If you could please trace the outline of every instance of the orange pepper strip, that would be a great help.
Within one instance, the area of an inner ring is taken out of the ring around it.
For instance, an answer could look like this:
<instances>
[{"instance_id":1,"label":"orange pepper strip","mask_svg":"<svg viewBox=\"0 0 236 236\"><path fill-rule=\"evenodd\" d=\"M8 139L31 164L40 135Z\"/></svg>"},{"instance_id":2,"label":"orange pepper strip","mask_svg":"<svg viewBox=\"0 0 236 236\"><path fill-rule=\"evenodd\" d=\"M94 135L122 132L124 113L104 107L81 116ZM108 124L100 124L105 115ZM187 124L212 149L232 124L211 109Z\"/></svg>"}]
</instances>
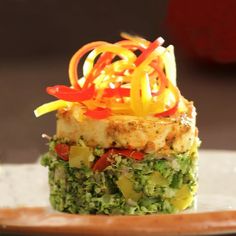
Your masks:
<instances>
[{"instance_id":1,"label":"orange pepper strip","mask_svg":"<svg viewBox=\"0 0 236 236\"><path fill-rule=\"evenodd\" d=\"M86 73L84 73L85 77L87 77L84 86L84 88L86 88L93 82L96 77L94 74L95 69L93 64L96 58L96 57L101 56L98 54L105 53L111 53L113 57L108 59L111 61L115 55L116 55L127 61L132 61L136 60L136 55L131 51L119 45L115 44L106 44L108 45L103 45L94 49L87 57L85 61L83 69L84 68L86 68ZM101 71L101 67L98 71L99 73L95 72L99 75ZM106 54L106 57L110 57L109 55L107 56ZM100 61L101 64L104 60L104 58L103 61Z\"/></svg>"},{"instance_id":2,"label":"orange pepper strip","mask_svg":"<svg viewBox=\"0 0 236 236\"><path fill-rule=\"evenodd\" d=\"M73 56L70 61L69 66L69 79L72 86L73 87L76 89L81 89L80 85L78 84L79 76L78 78L77 68L81 58L88 52L99 46L106 44L108 42L101 41L97 41L95 42L94 42L87 44L78 50Z\"/></svg>"},{"instance_id":3,"label":"orange pepper strip","mask_svg":"<svg viewBox=\"0 0 236 236\"><path fill-rule=\"evenodd\" d=\"M109 52L120 57L121 58L128 61L133 62L135 61L137 57L136 56L133 52L123 47L116 44L112 44L108 43L107 44L96 47L94 50L89 53L84 62L83 69L84 78L85 76L86 78L91 71L94 66L95 61L101 54L105 52Z\"/></svg>"},{"instance_id":4,"label":"orange pepper strip","mask_svg":"<svg viewBox=\"0 0 236 236\"><path fill-rule=\"evenodd\" d=\"M149 45L150 43L151 42L147 40L138 36L134 36L123 32L122 34L121 32L121 37L127 40L131 40L129 41L137 43L140 45L144 46L146 49Z\"/></svg>"},{"instance_id":5,"label":"orange pepper strip","mask_svg":"<svg viewBox=\"0 0 236 236\"><path fill-rule=\"evenodd\" d=\"M146 48L145 46L137 42L132 41L128 40L123 40L116 43L117 44L128 49L132 51L140 50L141 52L145 50Z\"/></svg>"},{"instance_id":6,"label":"orange pepper strip","mask_svg":"<svg viewBox=\"0 0 236 236\"><path fill-rule=\"evenodd\" d=\"M100 73L105 67L105 66L109 64L115 56L113 53L109 52L104 52L98 59L93 68L87 77L85 83L83 87L86 88L89 86ZM136 42L135 42L128 40L122 40L114 44L124 47L132 51L138 50L142 51L146 49L141 45Z\"/></svg>"}]
</instances>

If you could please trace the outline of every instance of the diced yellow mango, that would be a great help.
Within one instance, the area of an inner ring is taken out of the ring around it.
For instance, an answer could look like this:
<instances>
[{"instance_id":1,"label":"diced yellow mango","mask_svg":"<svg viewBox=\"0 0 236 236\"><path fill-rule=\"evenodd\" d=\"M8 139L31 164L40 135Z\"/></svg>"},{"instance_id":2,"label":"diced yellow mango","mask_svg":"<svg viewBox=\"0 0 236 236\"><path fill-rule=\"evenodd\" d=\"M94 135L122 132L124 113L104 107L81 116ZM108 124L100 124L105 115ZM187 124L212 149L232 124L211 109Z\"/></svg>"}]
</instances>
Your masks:
<instances>
[{"instance_id":1,"label":"diced yellow mango","mask_svg":"<svg viewBox=\"0 0 236 236\"><path fill-rule=\"evenodd\" d=\"M116 183L126 200L130 199L134 201L138 201L141 196L141 193L136 192L133 188L133 184L130 178L132 178L128 175L121 175Z\"/></svg>"},{"instance_id":2,"label":"diced yellow mango","mask_svg":"<svg viewBox=\"0 0 236 236\"><path fill-rule=\"evenodd\" d=\"M193 200L193 194L187 185L183 185L179 190L178 189L175 196L172 200L171 198L171 202L176 209L180 211L184 210L185 209L190 206Z\"/></svg>"},{"instance_id":3,"label":"diced yellow mango","mask_svg":"<svg viewBox=\"0 0 236 236\"><path fill-rule=\"evenodd\" d=\"M161 187L168 186L168 182L158 171L154 171L156 172L152 173L149 179L149 181L153 183L153 184Z\"/></svg>"},{"instance_id":4,"label":"diced yellow mango","mask_svg":"<svg viewBox=\"0 0 236 236\"><path fill-rule=\"evenodd\" d=\"M93 159L93 155L91 151L88 147L84 146L80 146L79 145L75 146L71 146L69 156L69 166L72 167L80 168L82 165L83 163L86 166L90 167L91 165L91 160Z\"/></svg>"}]
</instances>

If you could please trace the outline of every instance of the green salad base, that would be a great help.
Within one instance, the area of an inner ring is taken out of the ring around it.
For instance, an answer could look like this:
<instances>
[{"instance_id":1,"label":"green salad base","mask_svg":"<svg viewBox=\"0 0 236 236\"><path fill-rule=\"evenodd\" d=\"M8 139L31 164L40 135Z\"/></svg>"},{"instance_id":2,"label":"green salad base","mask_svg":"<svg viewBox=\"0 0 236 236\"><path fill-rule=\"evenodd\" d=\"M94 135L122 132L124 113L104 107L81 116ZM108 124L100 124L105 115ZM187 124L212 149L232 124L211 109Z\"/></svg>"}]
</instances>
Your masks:
<instances>
[{"instance_id":1,"label":"green salad base","mask_svg":"<svg viewBox=\"0 0 236 236\"><path fill-rule=\"evenodd\" d=\"M114 154L112 163L104 171L98 172L93 172L91 166L81 164L79 168L70 166L70 162L60 159L54 149L56 143L61 141L57 139L52 139L49 144L49 151L41 157L41 164L49 168L50 201L53 208L59 211L63 212L83 214L106 214L139 215L161 213L172 213L179 212L192 206L197 187L197 177L196 173L197 165L197 147L191 152L174 155L167 157L156 156L155 154L146 154L143 159L140 161ZM94 161L100 157L98 156L103 154L105 150L93 148Z\"/></svg>"}]
</instances>

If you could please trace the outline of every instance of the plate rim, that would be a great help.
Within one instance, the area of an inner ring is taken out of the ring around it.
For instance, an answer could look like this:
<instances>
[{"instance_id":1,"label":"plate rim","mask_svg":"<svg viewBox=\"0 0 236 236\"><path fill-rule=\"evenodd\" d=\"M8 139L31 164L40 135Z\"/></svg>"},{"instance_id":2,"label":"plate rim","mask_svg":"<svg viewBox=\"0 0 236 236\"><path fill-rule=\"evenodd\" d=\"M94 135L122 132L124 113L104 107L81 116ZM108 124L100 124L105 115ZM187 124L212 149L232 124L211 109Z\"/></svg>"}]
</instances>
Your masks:
<instances>
[{"instance_id":1,"label":"plate rim","mask_svg":"<svg viewBox=\"0 0 236 236\"><path fill-rule=\"evenodd\" d=\"M55 212L43 207L23 207L19 208L4 208L0 209L0 232L13 233L13 232L22 233L45 233L76 234L79 232L83 235L107 235L112 232L116 235L130 235L131 233L135 233L135 235L157 235L187 235L196 235L235 233L236 231L236 210L228 211L207 212L197 213L164 214L140 216L130 216L84 215L80 215ZM31 220L26 221L26 217Z\"/></svg>"},{"instance_id":2,"label":"plate rim","mask_svg":"<svg viewBox=\"0 0 236 236\"><path fill-rule=\"evenodd\" d=\"M134 233L138 236L143 234L152 236L157 235L202 235L219 234L236 233L236 210L193 212L189 213L187 212L176 214L161 214L141 216L117 216L95 215L83 215L62 213L53 211L50 207L19 207L15 208L0 208L0 232L13 233L22 233L63 234L78 234L78 232L82 235L108 235L112 233L116 235L129 235ZM224 150L200 149L200 153L213 153L235 155L236 151L234 150Z\"/></svg>"}]
</instances>

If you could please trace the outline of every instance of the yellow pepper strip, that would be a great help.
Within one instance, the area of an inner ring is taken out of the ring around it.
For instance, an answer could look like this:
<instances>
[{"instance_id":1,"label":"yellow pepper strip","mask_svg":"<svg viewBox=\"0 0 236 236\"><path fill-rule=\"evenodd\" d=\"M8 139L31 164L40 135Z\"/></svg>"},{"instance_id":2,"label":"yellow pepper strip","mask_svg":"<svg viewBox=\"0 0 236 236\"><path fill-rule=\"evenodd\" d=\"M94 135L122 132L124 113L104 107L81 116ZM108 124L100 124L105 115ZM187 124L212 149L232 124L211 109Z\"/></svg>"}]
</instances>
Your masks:
<instances>
[{"instance_id":1,"label":"yellow pepper strip","mask_svg":"<svg viewBox=\"0 0 236 236\"><path fill-rule=\"evenodd\" d=\"M108 42L101 41L98 41L94 42L87 44L78 50L73 56L70 61L69 66L69 79L72 86L73 87L79 90L80 86L78 83L79 78L77 72L77 68L81 58L88 52L99 46L106 44Z\"/></svg>"},{"instance_id":2,"label":"yellow pepper strip","mask_svg":"<svg viewBox=\"0 0 236 236\"><path fill-rule=\"evenodd\" d=\"M133 77L131 81L130 98L131 103L131 107L136 115L139 116L143 116L144 114L143 103L141 95L141 82L142 78L145 78L145 72L141 70L137 70L133 73Z\"/></svg>"},{"instance_id":3,"label":"yellow pepper strip","mask_svg":"<svg viewBox=\"0 0 236 236\"><path fill-rule=\"evenodd\" d=\"M180 113L186 113L187 111L187 107L184 99L181 97L179 101L178 110Z\"/></svg>"},{"instance_id":4,"label":"yellow pepper strip","mask_svg":"<svg viewBox=\"0 0 236 236\"><path fill-rule=\"evenodd\" d=\"M97 87L99 87L99 83L103 82L101 78L104 78L106 76L108 76L110 80L108 83L111 82L115 82L114 79L116 79L116 73L122 72L126 70L133 70L135 67L134 63L129 61L123 60L118 60L120 61L115 61L115 62L111 64L106 66L103 71L102 73L103 77L99 78L101 77L99 75L94 81Z\"/></svg>"},{"instance_id":5,"label":"yellow pepper strip","mask_svg":"<svg viewBox=\"0 0 236 236\"><path fill-rule=\"evenodd\" d=\"M94 82L96 86L96 88L100 89L104 89L108 87L109 87L109 83L113 82L116 83L118 78L118 76L116 76L116 73L122 72L126 70L133 70L135 67L134 63L127 61L123 60L119 60L109 65L103 70L103 74L102 74L95 79ZM119 76L120 81L118 82L124 82L124 76ZM97 99L101 98L102 94L103 93L98 93ZM121 79L122 77L122 81Z\"/></svg>"},{"instance_id":6,"label":"yellow pepper strip","mask_svg":"<svg viewBox=\"0 0 236 236\"><path fill-rule=\"evenodd\" d=\"M111 64L112 65L107 68L109 68L108 71L109 69L109 74L112 75L112 73L118 72L122 72L122 71L130 69L134 69L135 68L135 64L132 62L124 60L121 60L117 61ZM105 71L106 73L106 68Z\"/></svg>"},{"instance_id":7,"label":"yellow pepper strip","mask_svg":"<svg viewBox=\"0 0 236 236\"><path fill-rule=\"evenodd\" d=\"M102 88L101 84L104 80L106 76L107 78L107 74L105 73L100 74L99 77L98 75L94 81L95 84L97 89L98 89Z\"/></svg>"},{"instance_id":8,"label":"yellow pepper strip","mask_svg":"<svg viewBox=\"0 0 236 236\"><path fill-rule=\"evenodd\" d=\"M38 117L50 112L57 110L61 108L67 107L70 102L67 102L62 100L58 100L56 101L50 102L42 105L35 109L34 112L35 116Z\"/></svg>"},{"instance_id":9,"label":"yellow pepper strip","mask_svg":"<svg viewBox=\"0 0 236 236\"><path fill-rule=\"evenodd\" d=\"M127 113L130 109L130 107L128 103L122 103L114 102L109 103L111 104L112 110L113 111L127 111Z\"/></svg>"},{"instance_id":10,"label":"yellow pepper strip","mask_svg":"<svg viewBox=\"0 0 236 236\"><path fill-rule=\"evenodd\" d=\"M145 48L141 46L137 43L129 40L123 40L115 43L115 45L117 45L123 47L132 51L140 50L141 51ZM110 62L110 64L115 56L116 55L110 52L104 52L99 58L99 60L96 62L98 63L100 59L104 58L106 58L111 61ZM99 80L100 82L101 78L98 73L96 76L96 65L95 65L90 72L87 78L89 82L92 76L93 77L100 77ZM107 64L100 73L103 73L106 68L111 66L108 64ZM117 73L113 74L112 73L113 82L115 77L116 79L117 77ZM128 62L124 60L121 60L118 64L116 65L120 65L120 62L121 62L122 66L123 64L122 62ZM80 87L86 86L85 87L89 84L85 85L87 83L83 83L84 84ZM126 69L126 73L126 75L128 71ZM108 55L109 53L110 55L109 57ZM80 85L80 81L79 79L79 83ZM117 72L119 72L115 70L117 69L114 70ZM129 68L125 68L127 69ZM96 78L95 80L97 80ZM109 58L110 57L110 60ZM120 71L121 73L121 70Z\"/></svg>"},{"instance_id":11,"label":"yellow pepper strip","mask_svg":"<svg viewBox=\"0 0 236 236\"><path fill-rule=\"evenodd\" d=\"M156 53L155 51L151 53L151 55L146 58L135 70L132 75L131 84L131 90L130 94L131 100L131 107L136 115L141 116L145 115L144 114L143 105L140 92L141 90L141 78L144 77L146 72L145 69L156 57Z\"/></svg>"},{"instance_id":12,"label":"yellow pepper strip","mask_svg":"<svg viewBox=\"0 0 236 236\"><path fill-rule=\"evenodd\" d=\"M154 96L153 100L150 105L150 115L152 115L156 113L159 113L164 111L166 106L165 102L165 98L167 95L167 90L164 90L162 94L160 94L156 99Z\"/></svg>"},{"instance_id":13,"label":"yellow pepper strip","mask_svg":"<svg viewBox=\"0 0 236 236\"><path fill-rule=\"evenodd\" d=\"M174 85L176 86L176 66L174 53L174 49L173 45L171 45L167 47L165 51L161 56L161 58L164 63L165 68L166 76L173 84Z\"/></svg>"},{"instance_id":14,"label":"yellow pepper strip","mask_svg":"<svg viewBox=\"0 0 236 236\"><path fill-rule=\"evenodd\" d=\"M180 98L180 93L177 87L173 85L174 84L170 81L168 81L168 88L165 89L162 94L161 94L157 97L157 101L151 103L150 108L151 114L154 114L162 112L169 109L166 107L170 107L177 102L179 102ZM173 104L170 104L171 100ZM174 102L173 100L174 98Z\"/></svg>"},{"instance_id":15,"label":"yellow pepper strip","mask_svg":"<svg viewBox=\"0 0 236 236\"><path fill-rule=\"evenodd\" d=\"M149 110L152 99L152 97L150 83L148 74L146 73L141 79L141 87L142 101L143 113L144 115L148 115L149 114Z\"/></svg>"},{"instance_id":16,"label":"yellow pepper strip","mask_svg":"<svg viewBox=\"0 0 236 236\"><path fill-rule=\"evenodd\" d=\"M85 61L83 67L83 71L84 77L87 77L91 71L93 67L94 63L95 60L98 55L104 52L109 52L113 53L130 62L134 62L136 59L136 55L131 51L127 49L117 45L107 43L107 44L100 46L96 48L91 52L90 52Z\"/></svg>"}]
</instances>

